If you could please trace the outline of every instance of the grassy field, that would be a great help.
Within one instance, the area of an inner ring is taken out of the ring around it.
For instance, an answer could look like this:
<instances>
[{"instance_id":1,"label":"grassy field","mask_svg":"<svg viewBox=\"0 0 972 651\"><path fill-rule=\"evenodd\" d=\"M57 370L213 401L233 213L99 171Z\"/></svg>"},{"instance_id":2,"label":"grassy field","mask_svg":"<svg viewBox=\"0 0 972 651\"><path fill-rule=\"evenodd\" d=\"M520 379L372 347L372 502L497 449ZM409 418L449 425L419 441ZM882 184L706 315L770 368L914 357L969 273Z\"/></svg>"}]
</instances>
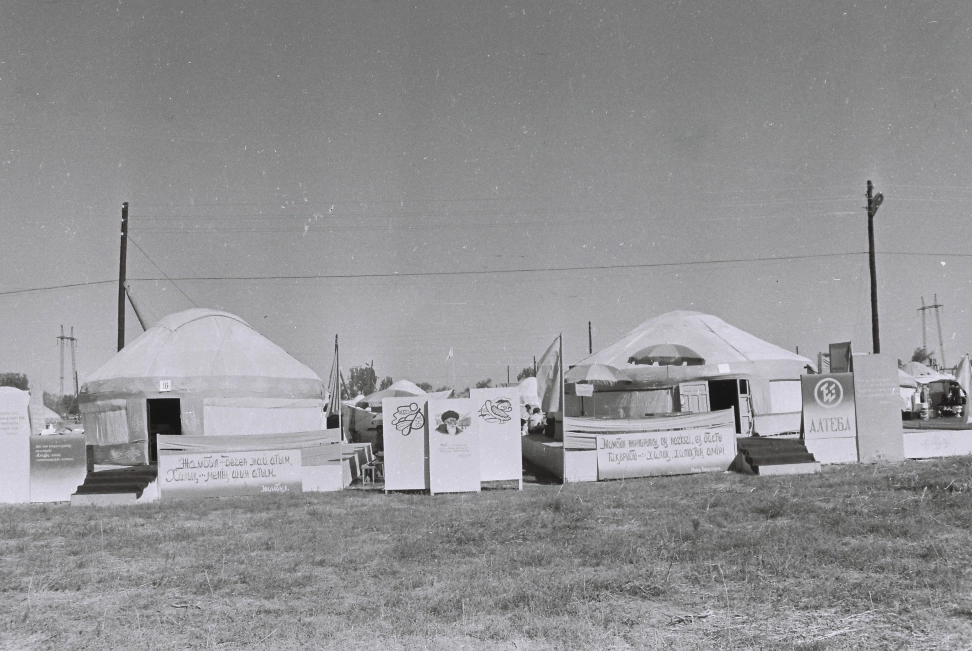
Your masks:
<instances>
[{"instance_id":1,"label":"grassy field","mask_svg":"<svg viewBox=\"0 0 972 651\"><path fill-rule=\"evenodd\" d=\"M972 458L873 466L827 467L820 475L764 478L724 473L575 485L529 484L523 491L493 490L467 495L387 495L374 490L168 503L131 507L82 508L59 505L0 507L0 647L7 649L301 649L840 649L863 648L972 649Z\"/></svg>"}]
</instances>

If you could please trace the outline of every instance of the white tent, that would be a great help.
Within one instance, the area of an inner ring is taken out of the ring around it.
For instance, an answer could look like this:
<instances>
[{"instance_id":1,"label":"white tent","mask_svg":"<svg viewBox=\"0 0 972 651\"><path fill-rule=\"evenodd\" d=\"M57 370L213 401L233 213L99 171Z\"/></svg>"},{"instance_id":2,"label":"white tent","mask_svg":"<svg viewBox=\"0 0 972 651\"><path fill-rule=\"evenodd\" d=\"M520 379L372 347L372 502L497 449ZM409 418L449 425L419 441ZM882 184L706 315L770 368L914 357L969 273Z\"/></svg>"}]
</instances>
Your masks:
<instances>
[{"instance_id":1,"label":"white tent","mask_svg":"<svg viewBox=\"0 0 972 651\"><path fill-rule=\"evenodd\" d=\"M614 368L623 381L612 387L597 386L592 400L598 415L628 418L678 411L708 411L710 399L715 400L713 381L736 380L740 393L735 405L747 419L750 411L756 422L755 431L763 435L799 430L802 405L800 378L810 364L809 359L762 340L711 315L688 311L674 311L649 319L615 342L578 362L564 377L568 387L580 381L591 364L603 364ZM731 383L718 384L720 392ZM654 349L661 351L657 357L650 355ZM677 402L675 388L679 390Z\"/></svg>"},{"instance_id":2,"label":"white tent","mask_svg":"<svg viewBox=\"0 0 972 651\"><path fill-rule=\"evenodd\" d=\"M389 397L402 397L426 395L426 391L419 387L411 381L402 379L394 382L388 387L368 395L359 402L365 402L370 408L375 409L380 408L383 399Z\"/></svg>"},{"instance_id":3,"label":"white tent","mask_svg":"<svg viewBox=\"0 0 972 651\"><path fill-rule=\"evenodd\" d=\"M911 376L914 380L920 384L925 384L937 381L955 379L952 375L942 373L919 362L913 361L905 363L901 366L901 370Z\"/></svg>"},{"instance_id":4,"label":"white tent","mask_svg":"<svg viewBox=\"0 0 972 651\"><path fill-rule=\"evenodd\" d=\"M93 446L96 462L138 465L149 461L149 443L154 434L213 435L255 435L324 430L324 386L319 376L233 314L198 308L168 315L138 337L93 374L81 388L79 399L87 443Z\"/></svg>"}]
</instances>

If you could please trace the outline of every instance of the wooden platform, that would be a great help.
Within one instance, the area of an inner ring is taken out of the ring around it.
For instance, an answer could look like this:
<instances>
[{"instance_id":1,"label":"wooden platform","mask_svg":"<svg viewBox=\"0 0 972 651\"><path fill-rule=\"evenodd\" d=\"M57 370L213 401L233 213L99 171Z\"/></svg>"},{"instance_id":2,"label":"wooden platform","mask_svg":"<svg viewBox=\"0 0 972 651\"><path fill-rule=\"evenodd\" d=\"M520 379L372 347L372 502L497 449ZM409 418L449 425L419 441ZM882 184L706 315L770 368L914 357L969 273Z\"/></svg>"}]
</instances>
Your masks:
<instances>
[{"instance_id":1,"label":"wooden platform","mask_svg":"<svg viewBox=\"0 0 972 651\"><path fill-rule=\"evenodd\" d=\"M924 420L906 420L902 422L904 430L968 430L972 433L972 424L966 423L964 418L946 417L944 418L940 417Z\"/></svg>"}]
</instances>

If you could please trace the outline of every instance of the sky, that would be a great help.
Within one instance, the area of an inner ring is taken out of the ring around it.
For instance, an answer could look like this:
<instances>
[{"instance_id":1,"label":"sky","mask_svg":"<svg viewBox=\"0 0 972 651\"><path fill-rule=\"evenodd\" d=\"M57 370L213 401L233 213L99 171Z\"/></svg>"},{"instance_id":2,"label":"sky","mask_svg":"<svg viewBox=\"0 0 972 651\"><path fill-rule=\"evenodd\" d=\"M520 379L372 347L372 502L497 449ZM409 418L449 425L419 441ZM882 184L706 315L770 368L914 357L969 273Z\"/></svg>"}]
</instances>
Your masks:
<instances>
[{"instance_id":1,"label":"sky","mask_svg":"<svg viewBox=\"0 0 972 651\"><path fill-rule=\"evenodd\" d=\"M833 342L852 341L855 352L872 351L865 188L868 179L885 198L875 218L881 351L906 360L924 342L919 306L938 302L946 365L972 349L972 244L968 235L972 202L972 5L962 0L922 3L757 1L441 2L49 1L5 0L0 37L0 372L23 372L46 391L60 391L60 326L74 333L80 383L116 353L120 206L130 202L127 273L133 293L151 320L195 306L231 311L326 379L338 335L343 369L372 363L378 376L462 388L486 378L502 384L538 358L560 332L568 365L616 340L648 318L673 310L699 310L813 360ZM939 351L936 311L927 311L926 341ZM126 342L142 333L134 313L127 307Z\"/></svg>"}]
</instances>

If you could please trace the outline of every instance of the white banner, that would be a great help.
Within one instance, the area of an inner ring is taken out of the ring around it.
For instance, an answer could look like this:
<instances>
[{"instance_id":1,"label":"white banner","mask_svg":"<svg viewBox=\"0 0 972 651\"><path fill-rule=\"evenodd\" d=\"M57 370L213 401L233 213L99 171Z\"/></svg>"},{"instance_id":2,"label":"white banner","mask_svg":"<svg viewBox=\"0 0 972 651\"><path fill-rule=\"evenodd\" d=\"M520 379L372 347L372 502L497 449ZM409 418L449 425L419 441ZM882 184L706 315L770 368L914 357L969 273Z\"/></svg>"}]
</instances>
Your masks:
<instances>
[{"instance_id":1,"label":"white banner","mask_svg":"<svg viewBox=\"0 0 972 651\"><path fill-rule=\"evenodd\" d=\"M296 492L302 492L302 463L300 450L263 450L210 453L193 453L160 450L158 480L161 499L185 497L204 497Z\"/></svg>"},{"instance_id":2,"label":"white banner","mask_svg":"<svg viewBox=\"0 0 972 651\"><path fill-rule=\"evenodd\" d=\"M425 409L427 399L420 396L386 398L382 400L382 426L383 434L385 490L421 490L429 488L428 477L428 459L427 432Z\"/></svg>"},{"instance_id":3,"label":"white banner","mask_svg":"<svg viewBox=\"0 0 972 651\"><path fill-rule=\"evenodd\" d=\"M29 393L12 387L0 387L0 503L26 503L30 501L29 485L30 477L30 439L31 429L28 415Z\"/></svg>"},{"instance_id":4,"label":"white banner","mask_svg":"<svg viewBox=\"0 0 972 651\"><path fill-rule=\"evenodd\" d=\"M479 438L480 470L480 481L518 480L522 479L522 457L519 394L519 387L501 387L503 388L471 389L471 397Z\"/></svg>"},{"instance_id":5,"label":"white banner","mask_svg":"<svg viewBox=\"0 0 972 651\"><path fill-rule=\"evenodd\" d=\"M734 425L632 434L597 435L598 480L694 473L727 470L736 455L736 441Z\"/></svg>"}]
</instances>

